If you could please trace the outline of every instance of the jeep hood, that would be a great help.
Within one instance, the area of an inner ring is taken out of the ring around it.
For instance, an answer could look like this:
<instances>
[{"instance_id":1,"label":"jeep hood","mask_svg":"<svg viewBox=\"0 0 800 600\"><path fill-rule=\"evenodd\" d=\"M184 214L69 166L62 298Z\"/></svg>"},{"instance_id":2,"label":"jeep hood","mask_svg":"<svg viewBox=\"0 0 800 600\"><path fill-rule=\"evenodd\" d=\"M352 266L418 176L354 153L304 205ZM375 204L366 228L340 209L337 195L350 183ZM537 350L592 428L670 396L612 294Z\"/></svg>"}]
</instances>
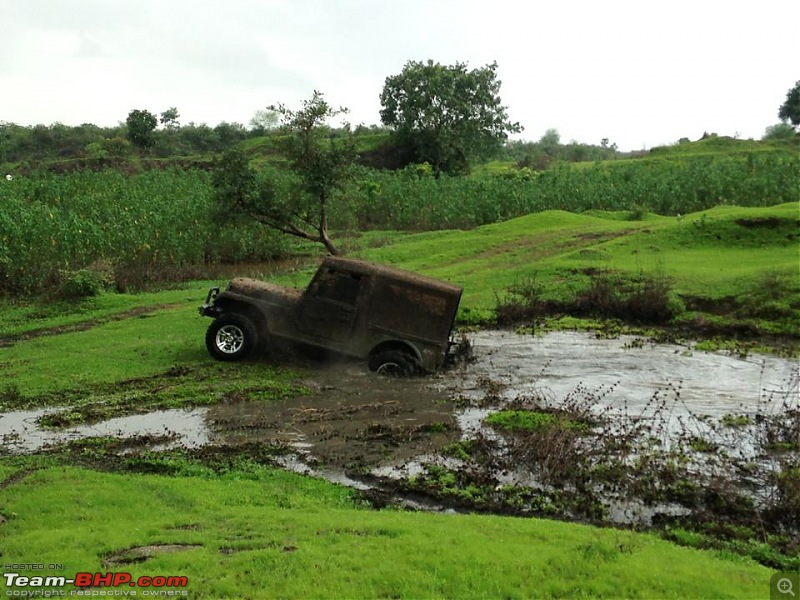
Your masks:
<instances>
[{"instance_id":1,"label":"jeep hood","mask_svg":"<svg viewBox=\"0 0 800 600\"><path fill-rule=\"evenodd\" d=\"M249 278L234 278L229 284L225 292L245 297L257 298L260 300L275 304L286 306L296 304L299 300L303 292L300 290L277 285Z\"/></svg>"}]
</instances>

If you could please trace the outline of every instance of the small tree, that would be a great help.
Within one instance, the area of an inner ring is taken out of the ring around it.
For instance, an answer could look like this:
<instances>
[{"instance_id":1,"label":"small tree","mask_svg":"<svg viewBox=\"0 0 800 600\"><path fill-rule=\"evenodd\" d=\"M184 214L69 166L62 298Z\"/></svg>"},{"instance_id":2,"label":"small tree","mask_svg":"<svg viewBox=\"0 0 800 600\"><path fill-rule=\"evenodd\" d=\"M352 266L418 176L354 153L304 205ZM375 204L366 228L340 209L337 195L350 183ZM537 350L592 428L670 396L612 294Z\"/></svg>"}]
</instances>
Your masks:
<instances>
[{"instance_id":1,"label":"small tree","mask_svg":"<svg viewBox=\"0 0 800 600\"><path fill-rule=\"evenodd\" d=\"M340 252L331 239L328 230L328 211L331 203L341 191L344 184L350 177L356 156L354 140L348 124L334 136L327 124L328 120L346 113L346 108L333 109L323 98L323 94L315 90L311 99L303 102L301 110L293 111L282 105L267 107L282 116L283 150L288 160L288 171L265 166L258 172L250 166L248 158L241 149L234 149L225 153L219 161L213 175L213 183L218 207L230 214L244 215L280 232L323 244L330 254L339 256Z\"/></svg>"},{"instance_id":2,"label":"small tree","mask_svg":"<svg viewBox=\"0 0 800 600\"><path fill-rule=\"evenodd\" d=\"M178 111L176 107L172 107L160 113L160 122L162 126L169 130L173 130L179 128L180 126L178 119L179 119L179 115Z\"/></svg>"},{"instance_id":3,"label":"small tree","mask_svg":"<svg viewBox=\"0 0 800 600\"><path fill-rule=\"evenodd\" d=\"M448 67L430 60L426 63L409 61L400 74L386 78L380 99L383 108L380 112L382 123L395 129L399 143L410 148L416 162L430 162L437 178L442 171L452 173L466 170L468 158L488 156L499 149L510 133L520 132L523 128L517 123L511 123L498 95L501 83L497 78L497 63L470 70L462 62Z\"/></svg>"},{"instance_id":4,"label":"small tree","mask_svg":"<svg viewBox=\"0 0 800 600\"><path fill-rule=\"evenodd\" d=\"M158 123L157 117L148 111L135 109L130 112L126 121L128 139L136 146L140 148L148 148L153 146L155 142L154 131Z\"/></svg>"},{"instance_id":5,"label":"small tree","mask_svg":"<svg viewBox=\"0 0 800 600\"><path fill-rule=\"evenodd\" d=\"M276 111L268 109L257 110L249 123L250 128L253 133L259 135L263 135L277 128L280 122L280 116Z\"/></svg>"},{"instance_id":6,"label":"small tree","mask_svg":"<svg viewBox=\"0 0 800 600\"><path fill-rule=\"evenodd\" d=\"M792 139L797 135L794 127L788 123L782 122L767 127L763 136L762 135L762 140L783 140Z\"/></svg>"},{"instance_id":7,"label":"small tree","mask_svg":"<svg viewBox=\"0 0 800 600\"><path fill-rule=\"evenodd\" d=\"M792 125L796 127L800 126L800 80L798 80L793 88L792 88L787 92L786 101L780 106L778 115L781 120L791 122Z\"/></svg>"}]
</instances>

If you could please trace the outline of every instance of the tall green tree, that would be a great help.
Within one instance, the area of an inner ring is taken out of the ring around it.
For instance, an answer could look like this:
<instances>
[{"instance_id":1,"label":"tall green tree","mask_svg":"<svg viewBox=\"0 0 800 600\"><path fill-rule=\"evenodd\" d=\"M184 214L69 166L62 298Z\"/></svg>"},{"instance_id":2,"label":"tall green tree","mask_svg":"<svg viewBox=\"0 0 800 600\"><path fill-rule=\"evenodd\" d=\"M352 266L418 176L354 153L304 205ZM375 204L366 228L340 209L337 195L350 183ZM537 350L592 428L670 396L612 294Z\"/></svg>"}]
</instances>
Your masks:
<instances>
[{"instance_id":1,"label":"tall green tree","mask_svg":"<svg viewBox=\"0 0 800 600\"><path fill-rule=\"evenodd\" d=\"M400 74L387 77L380 97L382 108L380 114L382 123L395 129L398 143L407 147L415 162L429 162L436 176L443 172L455 173L467 170L469 158L489 156L498 149L511 133L521 132L522 128L519 124L510 122L499 95L501 81L497 79L497 63L470 70L462 62L448 67L429 60L425 62L408 61Z\"/></svg>"},{"instance_id":2,"label":"tall green tree","mask_svg":"<svg viewBox=\"0 0 800 600\"><path fill-rule=\"evenodd\" d=\"M299 110L291 110L283 105L271 106L267 110L275 111L282 118L282 149L289 167L282 170L267 166L256 171L241 148L225 152L213 172L213 183L218 207L225 213L246 216L280 232L323 244L330 254L339 255L340 251L331 239L328 229L328 217L330 206L340 195L344 185L352 175L352 169L357 155L353 136L347 124L333 133L327 121L349 112L344 108L334 108L325 101L321 92L314 91L312 98L304 102Z\"/></svg>"},{"instance_id":3,"label":"tall green tree","mask_svg":"<svg viewBox=\"0 0 800 600\"><path fill-rule=\"evenodd\" d=\"M142 110L134 109L129 114L126 120L127 130L127 135L132 144L140 148L148 148L153 146L155 142L155 137L154 132L158 123L158 118L147 110Z\"/></svg>"},{"instance_id":4,"label":"tall green tree","mask_svg":"<svg viewBox=\"0 0 800 600\"><path fill-rule=\"evenodd\" d=\"M792 88L787 92L786 101L779 107L779 118L784 121L789 121L792 125L796 127L800 126L800 80L798 80L793 88Z\"/></svg>"}]
</instances>

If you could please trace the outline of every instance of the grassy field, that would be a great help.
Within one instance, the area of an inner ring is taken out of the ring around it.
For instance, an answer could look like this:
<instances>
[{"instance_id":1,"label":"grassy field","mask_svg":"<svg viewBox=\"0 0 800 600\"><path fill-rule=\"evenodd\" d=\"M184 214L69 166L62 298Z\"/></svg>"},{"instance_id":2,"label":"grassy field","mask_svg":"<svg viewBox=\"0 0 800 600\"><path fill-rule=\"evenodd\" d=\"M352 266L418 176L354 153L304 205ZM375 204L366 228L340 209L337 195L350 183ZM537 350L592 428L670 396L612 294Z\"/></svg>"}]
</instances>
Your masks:
<instances>
[{"instance_id":1,"label":"grassy field","mask_svg":"<svg viewBox=\"0 0 800 600\"><path fill-rule=\"evenodd\" d=\"M403 237L403 242L362 251L364 257L417 270L463 285L465 290L460 317L465 323L491 319L504 289L534 282L540 302L557 306L566 315L598 278L608 277L615 283L651 277L661 280L678 302L672 325L696 331L732 331L797 338L800 334L800 243L800 207L796 202L769 208L722 207L679 217L665 217L647 214L640 220L628 220L628 213L595 212L588 215L549 210L467 232L458 231L425 233Z\"/></svg>"},{"instance_id":2,"label":"grassy field","mask_svg":"<svg viewBox=\"0 0 800 600\"><path fill-rule=\"evenodd\" d=\"M546 211L470 231L433 232L405 237L403 243L365 251L364 255L451 280L465 286L467 305L476 308L493 307L493 294L500 288L534 273L568 273L594 268L617 269L631 273L659 269L675 280L676 287L686 294L706 294L710 298L720 298L742 291L738 284L768 270L796 272L800 236L800 204L788 203L770 208L723 207L679 217L643 215L642 220L627 220L627 213L596 212L591 214L577 214L560 211Z\"/></svg>"},{"instance_id":3,"label":"grassy field","mask_svg":"<svg viewBox=\"0 0 800 600\"><path fill-rule=\"evenodd\" d=\"M2 554L4 562L63 563L67 572L45 571L37 574L73 575L75 571L130 571L135 578L142 575L187 576L190 598L258 598L611 597L648 598L727 597L767 597L771 571L741 559L678 547L645 534L539 520L470 515L450 515L368 510L355 505L348 489L267 468L243 465L221 474L196 468L191 475L112 474L65 466L46 467L21 477L2 491Z\"/></svg>"},{"instance_id":4,"label":"grassy field","mask_svg":"<svg viewBox=\"0 0 800 600\"><path fill-rule=\"evenodd\" d=\"M545 520L371 510L349 489L269 467L269 447L260 461L252 456L174 451L128 454L116 443L97 439L29 457L0 457L0 554L5 562L64 563L73 571L130 571L136 575L187 575L191 597L552 597L575 596L638 597L767 597L771 570L736 555L678 547L650 535ZM630 221L628 212L583 214L549 211L469 231L447 231L416 234L374 232L349 240L354 254L437 276L466 286L460 319L467 324L490 318L503 289L535 276L548 298L565 301L588 285L590 272L618 272L633 279L642 271L661 271L684 299L699 298L725 307L724 315L687 309L682 321L721 318L752 322L767 333L774 329L790 340L798 337L798 205L793 203L769 208L722 208L676 217L645 215ZM208 321L195 313L210 282L200 281L176 289L140 294L106 293L69 304L3 300L0 312L0 409L59 405L60 424L77 423L162 408L215 404L242 393L265 402L296 394L302 389L292 371L258 362L219 364L207 356L202 339ZM302 268L274 279L300 287L308 281L312 268ZM766 293L773 295L771 312L760 312ZM781 282L777 292L764 291L764 281Z\"/></svg>"}]
</instances>

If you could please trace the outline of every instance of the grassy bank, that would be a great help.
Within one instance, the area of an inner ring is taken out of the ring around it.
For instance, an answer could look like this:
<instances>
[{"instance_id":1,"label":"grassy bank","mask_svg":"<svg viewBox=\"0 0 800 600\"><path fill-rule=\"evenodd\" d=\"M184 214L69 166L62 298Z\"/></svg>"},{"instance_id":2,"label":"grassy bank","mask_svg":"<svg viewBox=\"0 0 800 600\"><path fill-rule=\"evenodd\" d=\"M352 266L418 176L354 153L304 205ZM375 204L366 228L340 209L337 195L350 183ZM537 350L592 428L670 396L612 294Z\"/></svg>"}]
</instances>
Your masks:
<instances>
[{"instance_id":1,"label":"grassy bank","mask_svg":"<svg viewBox=\"0 0 800 600\"><path fill-rule=\"evenodd\" d=\"M313 597L539 597L594 596L642 598L729 597L765 597L771 571L742 559L678 547L645 534L530 519L367 510L354 504L350 490L265 467L242 465L227 472L216 472L186 463L183 475L112 474L65 466L50 466L9 479L22 464L3 464L5 478L0 509L1 549L5 562L65 564L66 572L44 571L39 575L72 575L76 571L130 571L135 578L142 575L187 576L190 597L206 598Z\"/></svg>"}]
</instances>

